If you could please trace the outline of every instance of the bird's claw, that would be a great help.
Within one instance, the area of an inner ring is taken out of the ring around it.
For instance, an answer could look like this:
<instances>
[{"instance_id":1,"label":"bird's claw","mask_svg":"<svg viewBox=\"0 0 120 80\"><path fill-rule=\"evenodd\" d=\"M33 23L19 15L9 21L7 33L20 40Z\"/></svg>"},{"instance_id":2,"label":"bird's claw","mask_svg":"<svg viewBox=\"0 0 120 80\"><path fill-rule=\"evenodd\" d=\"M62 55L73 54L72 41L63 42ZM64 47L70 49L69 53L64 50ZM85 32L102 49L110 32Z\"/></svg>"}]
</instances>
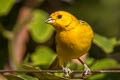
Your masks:
<instances>
[{"instance_id":1,"label":"bird's claw","mask_svg":"<svg viewBox=\"0 0 120 80\"><path fill-rule=\"evenodd\" d=\"M84 65L84 71L83 76L89 75L91 72L91 71L87 65L85 63Z\"/></svg>"},{"instance_id":2,"label":"bird's claw","mask_svg":"<svg viewBox=\"0 0 120 80\"><path fill-rule=\"evenodd\" d=\"M73 72L68 68L63 67L63 71L64 70L66 74L65 73L65 77L69 77L69 75Z\"/></svg>"}]
</instances>

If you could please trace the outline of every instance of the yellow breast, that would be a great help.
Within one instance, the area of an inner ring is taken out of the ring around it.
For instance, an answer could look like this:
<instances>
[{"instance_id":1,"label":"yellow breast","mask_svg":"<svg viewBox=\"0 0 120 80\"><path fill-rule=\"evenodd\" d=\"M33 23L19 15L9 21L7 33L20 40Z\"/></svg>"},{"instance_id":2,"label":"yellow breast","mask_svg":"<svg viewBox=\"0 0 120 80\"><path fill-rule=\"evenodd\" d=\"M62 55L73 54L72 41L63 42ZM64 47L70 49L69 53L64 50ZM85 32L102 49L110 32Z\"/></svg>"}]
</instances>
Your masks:
<instances>
[{"instance_id":1,"label":"yellow breast","mask_svg":"<svg viewBox=\"0 0 120 80\"><path fill-rule=\"evenodd\" d=\"M75 58L77 58L88 52L89 48L90 48L93 37L93 32L91 28L87 23L87 25L85 24L79 24L81 25L76 25L78 26L73 29L67 31L63 31L59 33L56 34L56 44L57 44L56 46L58 57L60 57L60 59L67 60Z\"/></svg>"}]
</instances>

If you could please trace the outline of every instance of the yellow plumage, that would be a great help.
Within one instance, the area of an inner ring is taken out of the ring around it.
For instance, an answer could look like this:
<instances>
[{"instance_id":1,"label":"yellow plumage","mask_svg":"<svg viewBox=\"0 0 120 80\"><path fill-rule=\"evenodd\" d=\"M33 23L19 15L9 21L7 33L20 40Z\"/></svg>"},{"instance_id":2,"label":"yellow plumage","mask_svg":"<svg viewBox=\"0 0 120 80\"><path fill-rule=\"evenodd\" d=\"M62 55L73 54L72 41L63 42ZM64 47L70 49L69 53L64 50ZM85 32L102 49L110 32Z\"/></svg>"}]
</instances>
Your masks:
<instances>
[{"instance_id":1,"label":"yellow plumage","mask_svg":"<svg viewBox=\"0 0 120 80\"><path fill-rule=\"evenodd\" d=\"M58 57L60 61L60 65L64 65L65 62L71 59L80 57L81 56L86 53L87 53L90 48L93 37L93 33L89 25L85 23L81 23L81 21L76 27L76 28L66 31L63 31L56 34L56 46Z\"/></svg>"},{"instance_id":2,"label":"yellow plumage","mask_svg":"<svg viewBox=\"0 0 120 80\"><path fill-rule=\"evenodd\" d=\"M78 58L84 54L87 53L91 46L92 41L93 37L93 31L90 26L89 24L84 21L80 21L71 14L69 12L63 11L57 11L51 14L49 19L46 21L48 24L52 24L54 28L55 28L57 33L56 34L56 44L57 56L59 60L59 65L63 65L69 60L73 59Z\"/></svg>"}]
</instances>

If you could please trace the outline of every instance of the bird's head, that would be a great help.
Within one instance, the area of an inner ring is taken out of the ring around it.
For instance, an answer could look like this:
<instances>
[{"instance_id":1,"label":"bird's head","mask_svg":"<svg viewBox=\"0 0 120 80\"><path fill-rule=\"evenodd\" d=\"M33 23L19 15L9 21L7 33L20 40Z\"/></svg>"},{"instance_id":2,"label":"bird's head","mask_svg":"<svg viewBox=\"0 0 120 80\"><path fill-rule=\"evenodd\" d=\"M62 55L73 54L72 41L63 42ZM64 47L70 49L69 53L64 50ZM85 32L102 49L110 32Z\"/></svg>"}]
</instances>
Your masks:
<instances>
[{"instance_id":1,"label":"bird's head","mask_svg":"<svg viewBox=\"0 0 120 80\"><path fill-rule=\"evenodd\" d=\"M49 17L45 22L54 26L57 31L64 30L68 30L72 27L71 26L70 27L71 23L78 22L78 20L73 16L71 16L73 15L68 12L64 11L57 11L53 13L49 16Z\"/></svg>"}]
</instances>

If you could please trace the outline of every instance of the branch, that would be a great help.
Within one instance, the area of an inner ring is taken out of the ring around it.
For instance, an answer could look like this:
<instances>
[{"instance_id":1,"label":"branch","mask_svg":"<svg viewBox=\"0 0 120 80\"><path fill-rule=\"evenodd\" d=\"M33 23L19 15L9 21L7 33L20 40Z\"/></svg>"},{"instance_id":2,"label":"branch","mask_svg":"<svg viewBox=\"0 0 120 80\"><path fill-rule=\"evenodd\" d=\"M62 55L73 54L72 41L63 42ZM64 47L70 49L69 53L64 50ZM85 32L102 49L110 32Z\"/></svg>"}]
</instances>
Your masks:
<instances>
[{"instance_id":1,"label":"branch","mask_svg":"<svg viewBox=\"0 0 120 80\"><path fill-rule=\"evenodd\" d=\"M5 73L6 72L13 73L11 72L23 73L24 72L29 73L33 72L31 73L43 73L47 72L54 73L62 73L66 71L63 70L0 70L0 73ZM92 71L90 72L92 73L120 73L120 70L94 70ZM81 73L85 71L82 70L72 70L73 73Z\"/></svg>"}]
</instances>

